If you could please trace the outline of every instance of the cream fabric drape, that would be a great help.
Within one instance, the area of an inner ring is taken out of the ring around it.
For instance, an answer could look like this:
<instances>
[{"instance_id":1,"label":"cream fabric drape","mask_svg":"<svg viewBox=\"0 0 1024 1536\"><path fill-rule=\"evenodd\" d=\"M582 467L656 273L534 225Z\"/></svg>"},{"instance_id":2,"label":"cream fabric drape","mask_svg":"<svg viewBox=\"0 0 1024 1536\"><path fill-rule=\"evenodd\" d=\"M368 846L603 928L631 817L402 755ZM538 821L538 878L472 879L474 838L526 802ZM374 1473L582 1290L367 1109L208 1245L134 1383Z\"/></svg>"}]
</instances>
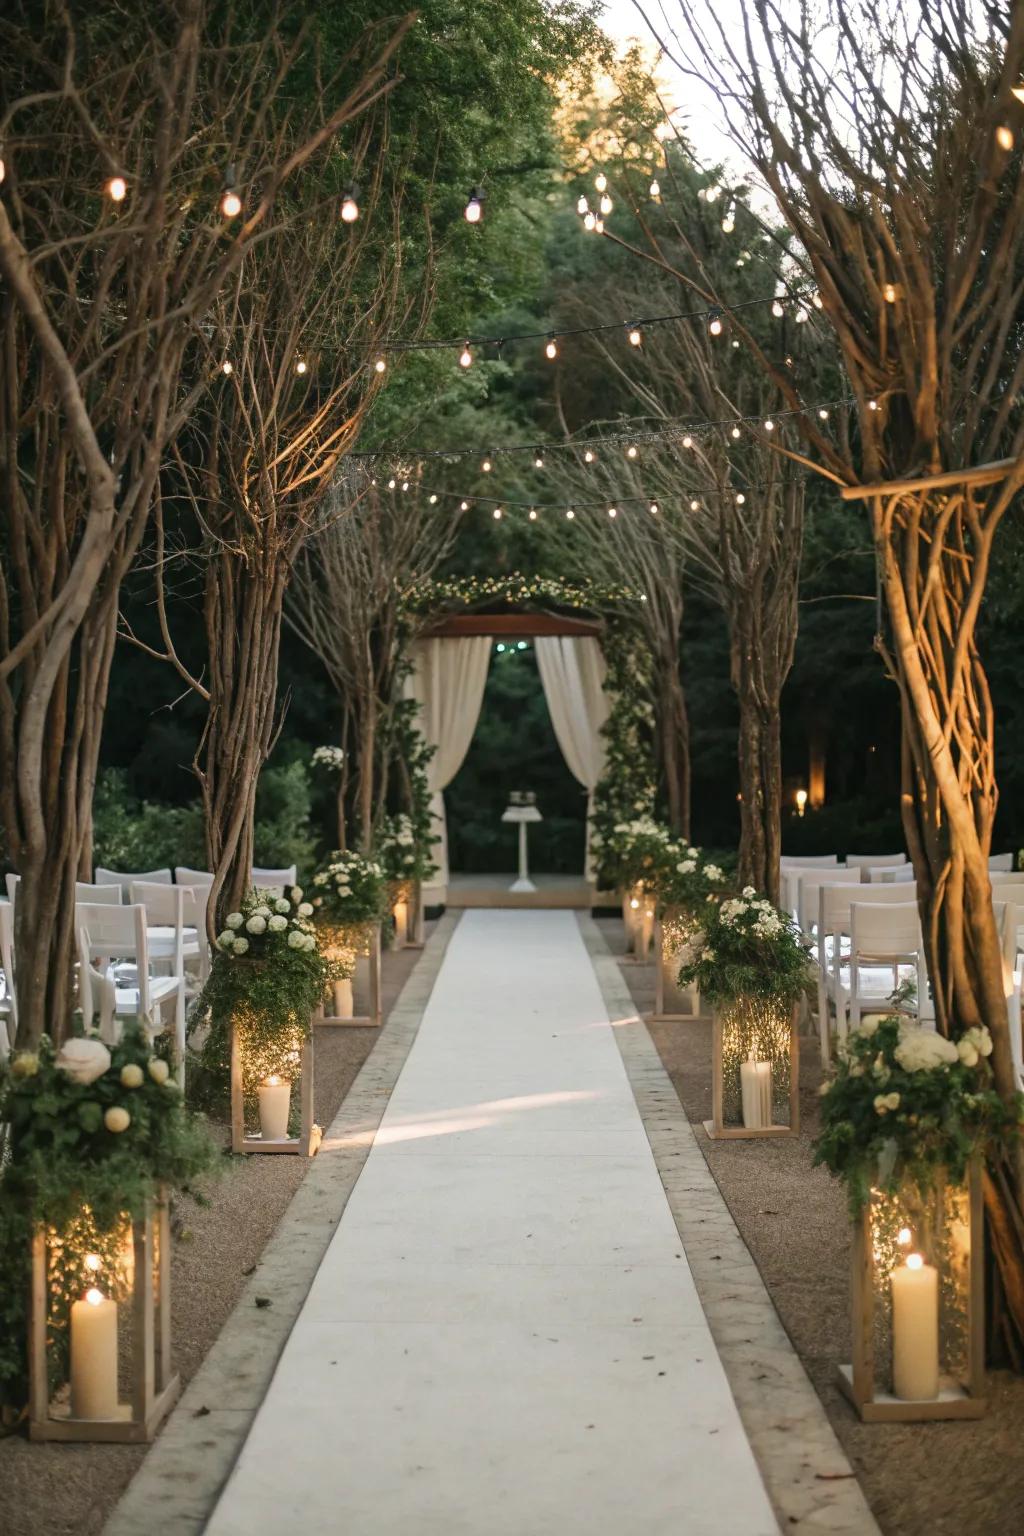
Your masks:
<instances>
[{"instance_id":1,"label":"cream fabric drape","mask_svg":"<svg viewBox=\"0 0 1024 1536\"><path fill-rule=\"evenodd\" d=\"M491 637L470 637L429 639L417 642L413 651L413 668L406 682L407 693L421 706L418 723L426 742L437 749L427 769L435 834L441 839L434 845L433 857L438 869L428 888L430 903L445 901L449 876L447 829L443 791L459 770L470 745L480 713L492 645Z\"/></svg>"},{"instance_id":2,"label":"cream fabric drape","mask_svg":"<svg viewBox=\"0 0 1024 1536\"><path fill-rule=\"evenodd\" d=\"M588 791L585 874L588 879L593 877L590 843L591 798L605 765L605 743L600 731L608 716L609 702L603 687L607 669L598 639L591 636L552 636L535 638L535 653L549 711L556 737L568 767L574 776Z\"/></svg>"}]
</instances>

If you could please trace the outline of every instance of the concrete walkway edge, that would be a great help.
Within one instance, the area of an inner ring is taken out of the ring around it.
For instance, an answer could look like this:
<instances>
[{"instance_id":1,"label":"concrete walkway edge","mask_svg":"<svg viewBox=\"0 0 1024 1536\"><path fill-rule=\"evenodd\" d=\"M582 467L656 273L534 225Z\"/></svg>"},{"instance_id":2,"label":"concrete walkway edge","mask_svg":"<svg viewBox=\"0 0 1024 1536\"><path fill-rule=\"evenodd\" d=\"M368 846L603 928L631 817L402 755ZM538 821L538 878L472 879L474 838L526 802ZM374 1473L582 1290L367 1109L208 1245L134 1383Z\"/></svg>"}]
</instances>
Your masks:
<instances>
[{"instance_id":1,"label":"concrete walkway edge","mask_svg":"<svg viewBox=\"0 0 1024 1536\"><path fill-rule=\"evenodd\" d=\"M579 924L611 1019L621 1022L614 1032L708 1322L745 1429L782 1530L848 1536L878 1536L878 1528L852 1468L780 1320L758 1270L730 1214L647 1028L637 1012L616 960L591 916L579 913Z\"/></svg>"},{"instance_id":2,"label":"concrete walkway edge","mask_svg":"<svg viewBox=\"0 0 1024 1536\"><path fill-rule=\"evenodd\" d=\"M108 1521L103 1536L191 1536L202 1531L239 1454L295 1322L363 1166L394 1086L413 1042L459 916L449 912L439 922L399 996L375 1044L326 1134L324 1140L222 1331ZM256 1306L257 1295L271 1304Z\"/></svg>"}]
</instances>

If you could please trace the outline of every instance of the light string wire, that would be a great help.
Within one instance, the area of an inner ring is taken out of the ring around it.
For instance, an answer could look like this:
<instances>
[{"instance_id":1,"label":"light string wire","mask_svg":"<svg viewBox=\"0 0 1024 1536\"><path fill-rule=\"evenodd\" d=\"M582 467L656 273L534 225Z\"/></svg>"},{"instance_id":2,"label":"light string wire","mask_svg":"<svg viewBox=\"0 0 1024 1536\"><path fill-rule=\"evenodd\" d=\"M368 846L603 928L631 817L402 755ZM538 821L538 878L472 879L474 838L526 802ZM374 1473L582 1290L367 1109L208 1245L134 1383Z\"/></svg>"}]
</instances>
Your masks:
<instances>
[{"instance_id":1,"label":"light string wire","mask_svg":"<svg viewBox=\"0 0 1024 1536\"><path fill-rule=\"evenodd\" d=\"M542 455L549 452L584 451L591 448L667 443L703 438L716 431L742 429L772 432L775 424L786 419L848 408L856 403L850 396L787 409L768 416L736 415L714 421L678 421L661 428L629 428L594 436L511 444L483 450L479 447L401 450L387 448L347 454L348 461L366 464L385 464L390 467L413 470L417 465L439 460L454 462L473 457L490 460L524 454Z\"/></svg>"},{"instance_id":2,"label":"light string wire","mask_svg":"<svg viewBox=\"0 0 1024 1536\"><path fill-rule=\"evenodd\" d=\"M562 502L532 501L457 492L406 482L388 481L387 490L413 493L419 500L426 496L431 505L441 500L460 501L463 512L478 508L515 511L524 510L539 517L544 511L565 514L598 509L608 512L635 505L644 505L655 514L664 506L687 503L691 512L700 511L704 502L715 499L733 501L740 505L757 492L807 482L807 476L797 476L778 480L757 482L729 490L710 488L700 497L685 494L668 496L646 495L610 496L595 500L579 500Z\"/></svg>"}]
</instances>

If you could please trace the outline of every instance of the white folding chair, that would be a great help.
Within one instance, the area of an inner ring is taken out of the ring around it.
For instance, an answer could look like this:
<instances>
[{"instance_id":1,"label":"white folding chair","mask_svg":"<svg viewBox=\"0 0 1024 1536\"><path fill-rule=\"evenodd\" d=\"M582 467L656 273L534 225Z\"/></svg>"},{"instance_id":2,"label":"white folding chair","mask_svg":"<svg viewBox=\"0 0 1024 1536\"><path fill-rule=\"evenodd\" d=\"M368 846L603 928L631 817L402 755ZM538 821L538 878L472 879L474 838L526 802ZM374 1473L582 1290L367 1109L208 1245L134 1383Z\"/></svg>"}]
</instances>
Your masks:
<instances>
[{"instance_id":1,"label":"white folding chair","mask_svg":"<svg viewBox=\"0 0 1024 1536\"><path fill-rule=\"evenodd\" d=\"M791 872L804 869L833 868L839 867L838 855L790 856L784 855L780 857L780 906L796 920L797 914L797 906L795 888L790 879Z\"/></svg>"},{"instance_id":2,"label":"white folding chair","mask_svg":"<svg viewBox=\"0 0 1024 1536\"><path fill-rule=\"evenodd\" d=\"M916 883L913 865L905 863L898 865L884 865L863 867L861 872L866 884L887 884Z\"/></svg>"},{"instance_id":3,"label":"white folding chair","mask_svg":"<svg viewBox=\"0 0 1024 1536\"><path fill-rule=\"evenodd\" d=\"M847 867L857 867L863 869L906 865L908 861L906 853L896 853L894 854L848 854L846 860Z\"/></svg>"},{"instance_id":4,"label":"white folding chair","mask_svg":"<svg viewBox=\"0 0 1024 1536\"><path fill-rule=\"evenodd\" d=\"M123 899L123 892L120 884L108 883L92 884L84 882L76 882L75 898L76 902L113 904L121 906Z\"/></svg>"},{"instance_id":5,"label":"white folding chair","mask_svg":"<svg viewBox=\"0 0 1024 1536\"><path fill-rule=\"evenodd\" d=\"M843 970L848 970L851 933L851 907L854 901L882 906L904 905L916 895L916 886L885 884L866 887L852 882L837 884L821 884L818 892L819 906L816 943L816 956L818 971L818 1019L823 1066L828 1067L831 1055L831 1009L835 1010L837 1034L845 1035L847 1023L848 987L843 985Z\"/></svg>"},{"instance_id":6,"label":"white folding chair","mask_svg":"<svg viewBox=\"0 0 1024 1536\"><path fill-rule=\"evenodd\" d=\"M121 961L121 976L112 964L117 1018L132 1016L141 1018L150 1034L160 1033L165 1028L161 1014L167 1006L173 1009L179 1080L183 1085L185 1050L185 983L182 969L169 976L154 976L151 971L145 907L141 904L118 906L102 903L81 903L76 908L76 927L89 935L87 961L101 960L105 971L109 962ZM136 976L125 975L125 970L133 964Z\"/></svg>"},{"instance_id":7,"label":"white folding chair","mask_svg":"<svg viewBox=\"0 0 1024 1536\"><path fill-rule=\"evenodd\" d=\"M121 886L124 901L129 900L130 886L133 881L170 884L172 879L170 867L143 872L119 872L103 868L96 868L94 878L97 884L107 885L116 884Z\"/></svg>"},{"instance_id":8,"label":"white folding chair","mask_svg":"<svg viewBox=\"0 0 1024 1536\"><path fill-rule=\"evenodd\" d=\"M250 883L253 888L282 894L285 888L297 884L297 868L295 864L285 868L260 868L254 867L251 871Z\"/></svg>"},{"instance_id":9,"label":"white folding chair","mask_svg":"<svg viewBox=\"0 0 1024 1536\"><path fill-rule=\"evenodd\" d=\"M14 980L14 909L11 901L0 901L0 969L2 973L0 991L0 1058L6 1058L13 1047L17 1026L17 1004Z\"/></svg>"},{"instance_id":10,"label":"white folding chair","mask_svg":"<svg viewBox=\"0 0 1024 1536\"><path fill-rule=\"evenodd\" d=\"M97 1027L100 1038L108 1045L115 1045L120 1034L116 1022L116 991L113 979L97 969L92 960L91 943L87 929L78 928L78 999L86 1031Z\"/></svg>"},{"instance_id":11,"label":"white folding chair","mask_svg":"<svg viewBox=\"0 0 1024 1536\"><path fill-rule=\"evenodd\" d=\"M9 902L13 905L15 903L17 890L21 878L18 874L11 872L7 872L5 879L7 893Z\"/></svg>"},{"instance_id":12,"label":"white folding chair","mask_svg":"<svg viewBox=\"0 0 1024 1536\"><path fill-rule=\"evenodd\" d=\"M890 999L901 983L901 972L914 969L918 999L912 1009L907 1003L900 1009L920 1017L920 1004L927 987L917 902L887 904L860 900L851 902L848 1010L850 1029L857 1028L864 1012L888 1012L895 1008Z\"/></svg>"},{"instance_id":13,"label":"white folding chair","mask_svg":"<svg viewBox=\"0 0 1024 1536\"><path fill-rule=\"evenodd\" d=\"M213 873L181 866L176 866L174 872L175 884L194 888L211 887L214 879Z\"/></svg>"},{"instance_id":14,"label":"white folding chair","mask_svg":"<svg viewBox=\"0 0 1024 1536\"><path fill-rule=\"evenodd\" d=\"M131 903L140 903L146 908L147 936L150 959L154 967L169 967L171 974L181 974L186 977L186 992L188 992L187 961L195 961L201 976L208 970L209 953L205 927L205 913L208 888L198 892L192 887L133 881L131 888ZM201 926L196 919L201 910Z\"/></svg>"},{"instance_id":15,"label":"white folding chair","mask_svg":"<svg viewBox=\"0 0 1024 1536\"><path fill-rule=\"evenodd\" d=\"M817 928L818 917L819 891L822 885L860 885L860 870L833 867L795 870L790 872L791 890L795 887L797 922L806 938L810 938Z\"/></svg>"},{"instance_id":16,"label":"white folding chair","mask_svg":"<svg viewBox=\"0 0 1024 1536\"><path fill-rule=\"evenodd\" d=\"M1012 1057L1019 1087L1024 1086L1024 1045L1022 1041L1021 1006L1021 970L1017 963L1018 951L1017 937L1020 911L1013 901L997 901L993 905L1001 945L1004 993L1006 997Z\"/></svg>"},{"instance_id":17,"label":"white folding chair","mask_svg":"<svg viewBox=\"0 0 1024 1536\"><path fill-rule=\"evenodd\" d=\"M1014 856L1013 852L1008 852L989 856L988 867L991 872L1012 872L1014 868Z\"/></svg>"}]
</instances>

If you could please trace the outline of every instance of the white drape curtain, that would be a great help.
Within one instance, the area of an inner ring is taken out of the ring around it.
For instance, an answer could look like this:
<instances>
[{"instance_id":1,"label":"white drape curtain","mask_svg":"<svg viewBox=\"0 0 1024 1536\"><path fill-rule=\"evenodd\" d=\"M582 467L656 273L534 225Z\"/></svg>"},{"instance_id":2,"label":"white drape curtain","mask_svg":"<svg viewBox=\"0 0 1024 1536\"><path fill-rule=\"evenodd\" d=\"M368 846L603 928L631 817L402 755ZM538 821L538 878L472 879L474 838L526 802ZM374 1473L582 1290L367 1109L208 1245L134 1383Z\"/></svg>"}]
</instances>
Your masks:
<instances>
[{"instance_id":1,"label":"white drape curtain","mask_svg":"<svg viewBox=\"0 0 1024 1536\"><path fill-rule=\"evenodd\" d=\"M457 774L470 745L480 713L492 645L491 637L471 637L429 639L417 642L413 652L413 668L407 680L406 691L420 706L418 725L427 743L437 749L427 769L435 834L441 840L434 845L433 857L438 869L429 886L429 901L444 902L449 878L447 829L443 790Z\"/></svg>"},{"instance_id":2,"label":"white drape curtain","mask_svg":"<svg viewBox=\"0 0 1024 1536\"><path fill-rule=\"evenodd\" d=\"M598 639L591 636L553 636L535 638L535 654L556 738L568 766L574 777L588 790L585 869L586 879L594 878L590 846L592 796L605 764L605 743L600 731L609 713L609 702L603 687L607 669Z\"/></svg>"}]
</instances>

